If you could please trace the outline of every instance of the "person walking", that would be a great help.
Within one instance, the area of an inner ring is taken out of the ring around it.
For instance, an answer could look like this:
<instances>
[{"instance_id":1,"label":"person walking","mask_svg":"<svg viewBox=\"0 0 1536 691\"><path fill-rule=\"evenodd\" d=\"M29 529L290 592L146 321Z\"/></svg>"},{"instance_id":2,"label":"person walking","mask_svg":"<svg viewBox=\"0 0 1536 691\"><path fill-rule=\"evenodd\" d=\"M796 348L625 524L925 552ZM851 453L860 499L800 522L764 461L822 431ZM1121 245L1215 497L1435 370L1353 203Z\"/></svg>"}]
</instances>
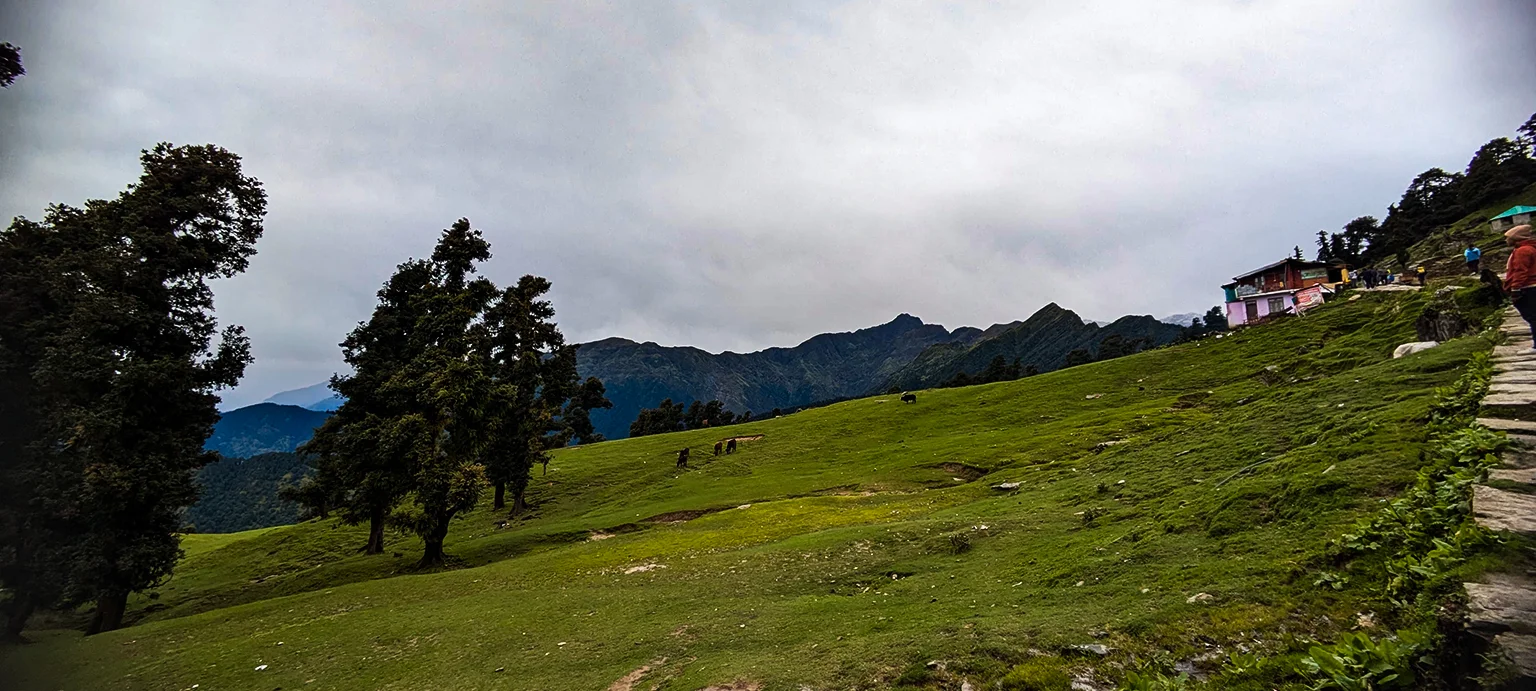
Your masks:
<instances>
[{"instance_id":1,"label":"person walking","mask_svg":"<svg viewBox=\"0 0 1536 691\"><path fill-rule=\"evenodd\" d=\"M1474 244L1469 243L1464 252L1464 257L1468 271L1473 275L1478 275L1481 254L1481 250Z\"/></svg>"},{"instance_id":2,"label":"person walking","mask_svg":"<svg viewBox=\"0 0 1536 691\"><path fill-rule=\"evenodd\" d=\"M1531 225L1519 225L1505 232L1504 236L1507 243L1513 248L1507 263L1503 286L1505 293L1509 295L1515 308L1525 322L1530 325L1536 334L1536 238ZM1536 352L1536 344L1532 345L1531 352Z\"/></svg>"},{"instance_id":3,"label":"person walking","mask_svg":"<svg viewBox=\"0 0 1536 691\"><path fill-rule=\"evenodd\" d=\"M1415 275L1419 286L1424 286L1426 278L1426 268L1421 264L1415 268Z\"/></svg>"}]
</instances>

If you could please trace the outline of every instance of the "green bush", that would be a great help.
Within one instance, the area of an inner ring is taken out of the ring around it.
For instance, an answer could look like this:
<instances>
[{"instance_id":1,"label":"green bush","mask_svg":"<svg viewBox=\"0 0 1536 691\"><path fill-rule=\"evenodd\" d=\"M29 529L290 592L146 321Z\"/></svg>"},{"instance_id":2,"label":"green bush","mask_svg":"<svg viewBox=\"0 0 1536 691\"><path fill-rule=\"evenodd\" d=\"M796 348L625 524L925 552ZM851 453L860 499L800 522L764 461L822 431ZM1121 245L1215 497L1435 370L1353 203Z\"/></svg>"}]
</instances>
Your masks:
<instances>
[{"instance_id":1,"label":"green bush","mask_svg":"<svg viewBox=\"0 0 1536 691\"><path fill-rule=\"evenodd\" d=\"M1043 657L1036 657L1015 666L999 682L999 688L1005 691L1065 691L1070 689L1071 678L1060 660Z\"/></svg>"},{"instance_id":2,"label":"green bush","mask_svg":"<svg viewBox=\"0 0 1536 691\"><path fill-rule=\"evenodd\" d=\"M1314 690L1339 689L1345 691L1370 691L1378 689L1412 688L1416 680L1413 664L1429 648L1427 637L1412 631L1402 631L1397 636L1374 641L1364 633L1344 633L1335 644L1327 646L1312 646L1296 665L1297 672L1314 680Z\"/></svg>"}]
</instances>

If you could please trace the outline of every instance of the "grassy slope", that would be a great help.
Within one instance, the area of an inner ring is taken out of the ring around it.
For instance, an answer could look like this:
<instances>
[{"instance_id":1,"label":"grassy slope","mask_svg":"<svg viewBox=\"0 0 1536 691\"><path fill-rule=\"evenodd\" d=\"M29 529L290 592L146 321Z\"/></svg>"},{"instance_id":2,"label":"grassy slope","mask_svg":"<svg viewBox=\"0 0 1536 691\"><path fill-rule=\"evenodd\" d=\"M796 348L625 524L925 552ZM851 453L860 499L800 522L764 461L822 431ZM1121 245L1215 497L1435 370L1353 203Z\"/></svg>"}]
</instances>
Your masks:
<instances>
[{"instance_id":1,"label":"grassy slope","mask_svg":"<svg viewBox=\"0 0 1536 691\"><path fill-rule=\"evenodd\" d=\"M1476 243L1483 252L1483 266L1497 272L1502 270L1508 251L1501 234L1492 229L1489 219L1515 205L1536 205L1536 183L1517 194L1467 215L1409 248L1410 262L1428 262L1431 276L1464 274L1463 252L1468 242Z\"/></svg>"},{"instance_id":2,"label":"grassy slope","mask_svg":"<svg viewBox=\"0 0 1536 691\"><path fill-rule=\"evenodd\" d=\"M0 674L20 688L379 689L452 688L600 689L640 666L659 659L642 688L691 689L738 679L764 682L767 688L882 688L910 665L940 658L984 681L1027 650L1093 642L1090 631L1121 653L1162 649L1182 658L1205 650L1203 642L1274 641L1282 630L1326 636L1373 604L1371 593L1316 589L1299 565L1326 540L1412 478L1431 388L1447 383L1482 340L1468 338L1400 361L1385 360L1393 345L1410 339L1421 294L1375 294L1268 327L1009 383L920 393L917 406L878 396L727 429L731 434L763 434L734 457L710 460L705 451L724 429L614 442L561 452L535 489L539 515L504 529L484 510L456 525L448 549L476 568L410 575L418 543L395 537L397 556L361 557L359 530L322 522L191 542L181 569L137 626L85 640L73 632L33 632L39 644L0 650ZM683 523L645 522L647 517L698 509L728 509ZM696 469L674 472L675 449L693 446ZM960 533L974 546L958 556L946 549ZM1015 494L988 488L1003 480L1023 483ZM1216 597L1210 605L1185 602L1198 591ZM967 483L967 470L957 463L991 472ZM1078 513L1104 509L1091 527ZM616 533L609 539L586 540L594 530Z\"/></svg>"}]
</instances>

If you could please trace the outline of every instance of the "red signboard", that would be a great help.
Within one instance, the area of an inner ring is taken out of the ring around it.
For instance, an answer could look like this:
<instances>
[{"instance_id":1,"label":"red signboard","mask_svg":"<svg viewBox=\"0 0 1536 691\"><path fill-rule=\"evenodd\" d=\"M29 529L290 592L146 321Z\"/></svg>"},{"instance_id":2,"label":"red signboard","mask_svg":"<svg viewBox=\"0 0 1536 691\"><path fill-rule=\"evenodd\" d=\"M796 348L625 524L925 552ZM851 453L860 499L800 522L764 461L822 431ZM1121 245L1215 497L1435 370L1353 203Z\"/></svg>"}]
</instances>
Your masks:
<instances>
[{"instance_id":1,"label":"red signboard","mask_svg":"<svg viewBox=\"0 0 1536 691\"><path fill-rule=\"evenodd\" d=\"M1323 304L1324 299L1322 286L1315 285L1306 289L1297 292L1294 297L1295 307L1298 314L1306 311L1312 308Z\"/></svg>"}]
</instances>

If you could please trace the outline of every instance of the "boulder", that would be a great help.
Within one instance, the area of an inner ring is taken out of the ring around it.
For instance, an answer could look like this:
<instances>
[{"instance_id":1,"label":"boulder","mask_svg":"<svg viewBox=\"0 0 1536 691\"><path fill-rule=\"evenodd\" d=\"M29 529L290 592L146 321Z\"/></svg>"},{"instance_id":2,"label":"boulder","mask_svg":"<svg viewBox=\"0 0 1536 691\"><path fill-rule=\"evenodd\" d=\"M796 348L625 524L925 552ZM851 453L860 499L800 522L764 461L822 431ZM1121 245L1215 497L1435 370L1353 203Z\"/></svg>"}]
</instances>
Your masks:
<instances>
[{"instance_id":1,"label":"boulder","mask_svg":"<svg viewBox=\"0 0 1536 691\"><path fill-rule=\"evenodd\" d=\"M1392 356L1394 359L1399 358L1429 349L1438 346L1440 342L1434 341L1421 341L1402 344L1395 349Z\"/></svg>"}]
</instances>

